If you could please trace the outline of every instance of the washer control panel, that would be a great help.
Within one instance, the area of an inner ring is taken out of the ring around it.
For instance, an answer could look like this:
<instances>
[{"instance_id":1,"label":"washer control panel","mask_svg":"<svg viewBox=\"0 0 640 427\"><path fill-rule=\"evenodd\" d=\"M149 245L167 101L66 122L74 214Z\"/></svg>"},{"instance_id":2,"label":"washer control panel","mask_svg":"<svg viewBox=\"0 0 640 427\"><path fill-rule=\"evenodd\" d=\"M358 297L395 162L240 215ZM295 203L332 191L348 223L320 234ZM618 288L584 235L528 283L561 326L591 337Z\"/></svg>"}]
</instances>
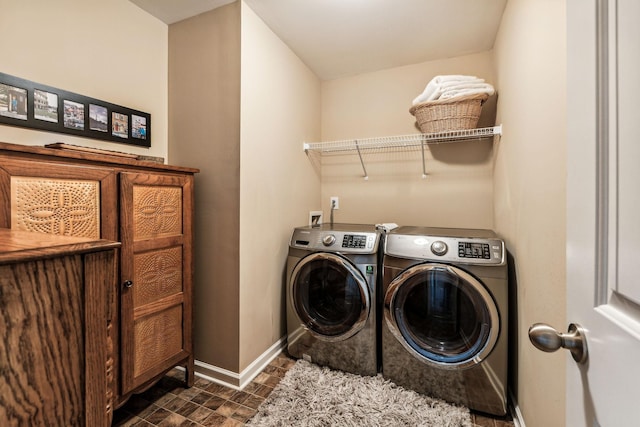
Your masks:
<instances>
[{"instance_id":1,"label":"washer control panel","mask_svg":"<svg viewBox=\"0 0 640 427\"><path fill-rule=\"evenodd\" d=\"M342 247L343 248L363 249L366 248L371 249L375 241L375 236L370 234L369 235L363 234L343 234Z\"/></svg>"},{"instance_id":2,"label":"washer control panel","mask_svg":"<svg viewBox=\"0 0 640 427\"><path fill-rule=\"evenodd\" d=\"M436 260L444 262L452 262L481 265L499 265L505 262L504 242L499 239L452 237L420 235L391 234L387 236L385 244L385 254L400 257L413 259Z\"/></svg>"},{"instance_id":3,"label":"washer control panel","mask_svg":"<svg viewBox=\"0 0 640 427\"><path fill-rule=\"evenodd\" d=\"M315 229L307 227L294 230L290 244L291 247L317 250L330 250L335 252L368 254L377 252L380 239L380 232L376 231L349 231L325 229Z\"/></svg>"}]
</instances>

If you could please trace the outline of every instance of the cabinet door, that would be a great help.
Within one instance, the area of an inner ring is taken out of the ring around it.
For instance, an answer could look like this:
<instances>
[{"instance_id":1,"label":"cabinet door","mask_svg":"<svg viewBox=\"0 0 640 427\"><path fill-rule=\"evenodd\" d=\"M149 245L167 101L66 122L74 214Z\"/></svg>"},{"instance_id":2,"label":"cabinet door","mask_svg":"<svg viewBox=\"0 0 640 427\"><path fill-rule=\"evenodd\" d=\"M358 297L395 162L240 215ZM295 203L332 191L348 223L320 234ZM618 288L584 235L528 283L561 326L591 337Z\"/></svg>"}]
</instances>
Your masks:
<instances>
[{"instance_id":1,"label":"cabinet door","mask_svg":"<svg viewBox=\"0 0 640 427\"><path fill-rule=\"evenodd\" d=\"M121 212L120 231L122 247L121 274L122 283L121 296L121 362L122 394L128 393L156 378L174 366L183 364L186 368L188 382L193 382L192 319L192 254L192 229L193 179L192 175L159 175L126 172L121 174Z\"/></svg>"},{"instance_id":2,"label":"cabinet door","mask_svg":"<svg viewBox=\"0 0 640 427\"><path fill-rule=\"evenodd\" d=\"M111 425L113 396L113 349L108 323L108 307L106 301L115 281L115 250L78 255L70 254L62 256L49 255L46 248L41 248L42 258L0 265L0 293L2 300L0 323L2 334L0 343L0 426L78 426L106 427Z\"/></svg>"},{"instance_id":3,"label":"cabinet door","mask_svg":"<svg viewBox=\"0 0 640 427\"><path fill-rule=\"evenodd\" d=\"M83 166L0 157L0 192L3 202L0 206L0 227L14 230L40 232L50 234L117 240L117 195L116 174L113 169Z\"/></svg>"}]
</instances>

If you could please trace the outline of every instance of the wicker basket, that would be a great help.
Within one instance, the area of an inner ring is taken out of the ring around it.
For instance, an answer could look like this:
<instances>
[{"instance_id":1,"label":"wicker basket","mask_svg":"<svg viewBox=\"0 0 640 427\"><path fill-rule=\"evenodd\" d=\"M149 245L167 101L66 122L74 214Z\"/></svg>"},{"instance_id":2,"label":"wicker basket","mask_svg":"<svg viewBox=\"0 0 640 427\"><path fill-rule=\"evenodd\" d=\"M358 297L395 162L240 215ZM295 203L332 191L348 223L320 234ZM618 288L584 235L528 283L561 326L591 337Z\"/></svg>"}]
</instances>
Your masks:
<instances>
[{"instance_id":1,"label":"wicker basket","mask_svg":"<svg viewBox=\"0 0 640 427\"><path fill-rule=\"evenodd\" d=\"M418 128L424 133L432 133L453 130L472 129L476 127L484 101L488 98L488 94L476 94L467 96L424 102L415 105L409 110L411 114L415 116Z\"/></svg>"}]
</instances>

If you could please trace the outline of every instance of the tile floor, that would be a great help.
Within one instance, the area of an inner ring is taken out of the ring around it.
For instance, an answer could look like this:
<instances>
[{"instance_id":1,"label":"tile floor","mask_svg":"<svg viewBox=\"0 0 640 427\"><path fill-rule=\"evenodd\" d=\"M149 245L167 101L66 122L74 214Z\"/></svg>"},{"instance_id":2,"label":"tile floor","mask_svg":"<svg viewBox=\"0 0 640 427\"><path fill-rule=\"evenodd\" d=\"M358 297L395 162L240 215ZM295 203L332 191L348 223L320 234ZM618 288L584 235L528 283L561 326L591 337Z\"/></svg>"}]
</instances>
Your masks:
<instances>
[{"instance_id":1,"label":"tile floor","mask_svg":"<svg viewBox=\"0 0 640 427\"><path fill-rule=\"evenodd\" d=\"M184 388L183 373L175 369L171 371L155 385L144 393L132 396L129 401L114 413L113 427L172 427L176 426L185 427L213 426L220 427L241 427L256 413L258 407L268 396L295 361L283 354L275 358L242 392L196 377L193 388ZM478 414L472 413L473 427L513 427L515 423L509 418L491 418Z\"/></svg>"}]
</instances>

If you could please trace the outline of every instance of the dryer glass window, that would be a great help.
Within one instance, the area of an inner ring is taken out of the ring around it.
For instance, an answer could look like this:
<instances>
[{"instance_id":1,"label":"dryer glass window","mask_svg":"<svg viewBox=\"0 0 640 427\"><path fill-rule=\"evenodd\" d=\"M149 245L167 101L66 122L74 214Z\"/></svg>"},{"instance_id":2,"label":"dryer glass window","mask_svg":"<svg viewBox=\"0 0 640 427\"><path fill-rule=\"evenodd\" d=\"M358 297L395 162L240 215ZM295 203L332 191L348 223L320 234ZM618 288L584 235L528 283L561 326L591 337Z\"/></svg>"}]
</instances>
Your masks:
<instances>
[{"instance_id":1,"label":"dryer glass window","mask_svg":"<svg viewBox=\"0 0 640 427\"><path fill-rule=\"evenodd\" d=\"M483 286L477 283L470 283L445 268L432 268L409 277L397 290L393 310L397 326L401 334L414 351L426 358L441 363L461 363L473 358L484 349L489 338L491 326L491 318L486 302L481 293L476 290L476 286Z\"/></svg>"},{"instance_id":2,"label":"dryer glass window","mask_svg":"<svg viewBox=\"0 0 640 427\"><path fill-rule=\"evenodd\" d=\"M305 263L298 273L293 284L294 302L295 309L300 319L310 330L318 335L330 337L348 335L353 335L363 324L363 315L369 310L364 295L366 284L356 269L349 271L342 263L329 258L318 258Z\"/></svg>"}]
</instances>

